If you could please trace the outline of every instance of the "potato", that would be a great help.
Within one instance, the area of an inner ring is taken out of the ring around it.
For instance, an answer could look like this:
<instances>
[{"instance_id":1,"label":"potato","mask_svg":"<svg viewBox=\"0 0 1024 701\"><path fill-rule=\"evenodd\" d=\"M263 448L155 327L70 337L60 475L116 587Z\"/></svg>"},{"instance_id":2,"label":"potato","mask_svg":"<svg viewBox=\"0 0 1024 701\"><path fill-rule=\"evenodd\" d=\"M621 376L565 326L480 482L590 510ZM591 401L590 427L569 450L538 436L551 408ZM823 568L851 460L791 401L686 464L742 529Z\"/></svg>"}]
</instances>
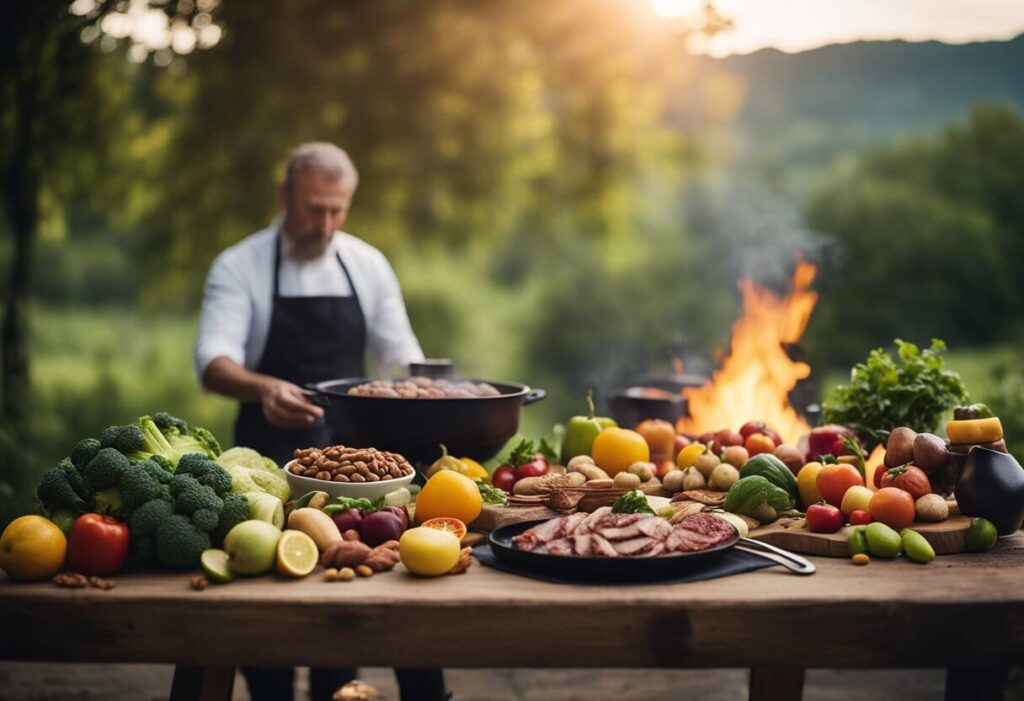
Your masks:
<instances>
[{"instance_id":1,"label":"potato","mask_svg":"<svg viewBox=\"0 0 1024 701\"><path fill-rule=\"evenodd\" d=\"M915 431L907 427L898 427L891 431L886 447L886 452L884 461L886 466L891 468L907 464L913 460L913 445L917 435Z\"/></svg>"},{"instance_id":2,"label":"potato","mask_svg":"<svg viewBox=\"0 0 1024 701\"><path fill-rule=\"evenodd\" d=\"M691 466L683 474L682 486L684 491L687 491L707 488L707 482L702 474L696 468Z\"/></svg>"},{"instance_id":3,"label":"potato","mask_svg":"<svg viewBox=\"0 0 1024 701\"><path fill-rule=\"evenodd\" d=\"M919 498L915 505L916 516L918 520L936 522L945 520L949 515L949 509L946 500L941 496L937 494L928 494Z\"/></svg>"},{"instance_id":4,"label":"potato","mask_svg":"<svg viewBox=\"0 0 1024 701\"><path fill-rule=\"evenodd\" d=\"M719 458L712 454L706 453L699 456L694 463L694 467L703 475L705 479L709 479L714 469L723 464Z\"/></svg>"},{"instance_id":5,"label":"potato","mask_svg":"<svg viewBox=\"0 0 1024 701\"><path fill-rule=\"evenodd\" d=\"M631 490L639 487L641 483L641 479L637 474L628 472L619 472L613 479L613 487L615 488Z\"/></svg>"},{"instance_id":6,"label":"potato","mask_svg":"<svg viewBox=\"0 0 1024 701\"><path fill-rule=\"evenodd\" d=\"M739 478L739 471L734 467L726 463L720 463L712 472L708 481L708 485L709 489L717 491L727 491Z\"/></svg>"},{"instance_id":7,"label":"potato","mask_svg":"<svg viewBox=\"0 0 1024 701\"><path fill-rule=\"evenodd\" d=\"M669 494L673 495L684 490L684 479L685 471L680 469L673 469L666 473L662 479L664 488Z\"/></svg>"},{"instance_id":8,"label":"potato","mask_svg":"<svg viewBox=\"0 0 1024 701\"><path fill-rule=\"evenodd\" d=\"M594 467L595 463L592 457L588 455L578 455L569 460L566 466L567 472L574 472L579 471L577 467L584 465L590 465Z\"/></svg>"},{"instance_id":9,"label":"potato","mask_svg":"<svg viewBox=\"0 0 1024 701\"><path fill-rule=\"evenodd\" d=\"M917 434L913 442L913 463L919 467L927 474L934 474L943 469L949 463L949 453L944 441L937 436L927 433Z\"/></svg>"},{"instance_id":10,"label":"potato","mask_svg":"<svg viewBox=\"0 0 1024 701\"><path fill-rule=\"evenodd\" d=\"M632 463L628 468L627 472L638 476L641 482L648 482L656 473L656 468L654 464L649 462L640 461Z\"/></svg>"},{"instance_id":11,"label":"potato","mask_svg":"<svg viewBox=\"0 0 1024 701\"><path fill-rule=\"evenodd\" d=\"M738 469L749 459L749 452L744 446L729 446L724 449L723 454L724 460Z\"/></svg>"}]
</instances>

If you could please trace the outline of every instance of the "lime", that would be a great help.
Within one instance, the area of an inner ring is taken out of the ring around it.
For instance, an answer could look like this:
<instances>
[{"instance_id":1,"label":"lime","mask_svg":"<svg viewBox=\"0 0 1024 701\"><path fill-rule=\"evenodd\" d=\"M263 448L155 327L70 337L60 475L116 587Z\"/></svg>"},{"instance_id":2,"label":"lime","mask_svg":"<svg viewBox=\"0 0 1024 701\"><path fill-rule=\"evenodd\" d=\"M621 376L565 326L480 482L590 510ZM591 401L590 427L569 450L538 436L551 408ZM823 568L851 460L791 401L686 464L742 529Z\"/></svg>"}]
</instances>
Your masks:
<instances>
[{"instance_id":1,"label":"lime","mask_svg":"<svg viewBox=\"0 0 1024 701\"><path fill-rule=\"evenodd\" d=\"M989 550L995 545L998 535L996 528L992 522L983 518L975 518L972 521L966 534L966 550L972 552L980 552Z\"/></svg>"},{"instance_id":2,"label":"lime","mask_svg":"<svg viewBox=\"0 0 1024 701\"><path fill-rule=\"evenodd\" d=\"M885 524L878 522L874 522L865 527L866 544L870 555L886 558L895 558L900 556L902 551L902 543L899 533Z\"/></svg>"},{"instance_id":3,"label":"lime","mask_svg":"<svg viewBox=\"0 0 1024 701\"><path fill-rule=\"evenodd\" d=\"M319 552L316 544L310 536L300 530L285 530L277 542L276 565L278 573L288 576L297 577L304 577L311 573L318 564Z\"/></svg>"},{"instance_id":4,"label":"lime","mask_svg":"<svg viewBox=\"0 0 1024 701\"><path fill-rule=\"evenodd\" d=\"M228 566L229 555L223 550L219 549L206 549L201 555L200 561L202 569L204 573L210 581L221 583L228 583L234 580L235 576Z\"/></svg>"}]
</instances>

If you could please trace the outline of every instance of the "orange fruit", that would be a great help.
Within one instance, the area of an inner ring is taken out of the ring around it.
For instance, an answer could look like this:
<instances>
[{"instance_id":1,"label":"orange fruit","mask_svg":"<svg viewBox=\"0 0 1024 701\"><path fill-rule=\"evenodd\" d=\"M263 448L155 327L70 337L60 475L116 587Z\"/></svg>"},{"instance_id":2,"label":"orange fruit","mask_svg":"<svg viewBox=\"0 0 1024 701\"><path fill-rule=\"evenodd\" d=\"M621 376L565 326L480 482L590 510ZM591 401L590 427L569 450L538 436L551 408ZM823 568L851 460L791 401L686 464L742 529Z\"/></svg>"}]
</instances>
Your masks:
<instances>
[{"instance_id":1,"label":"orange fruit","mask_svg":"<svg viewBox=\"0 0 1024 701\"><path fill-rule=\"evenodd\" d=\"M418 522L422 523L433 518L448 517L457 519L466 524L470 523L478 517L482 510L483 502L476 482L462 474L449 470L441 470L432 476L423 487L416 500L415 515Z\"/></svg>"},{"instance_id":2,"label":"orange fruit","mask_svg":"<svg viewBox=\"0 0 1024 701\"><path fill-rule=\"evenodd\" d=\"M421 524L422 527L448 531L452 533L460 540L467 535L467 528L464 522L458 519L449 517L436 517L427 520Z\"/></svg>"},{"instance_id":3,"label":"orange fruit","mask_svg":"<svg viewBox=\"0 0 1024 701\"><path fill-rule=\"evenodd\" d=\"M16 519L7 526L0 537L0 568L13 579L24 580L36 580L48 578L57 573L63 565L65 559L67 542L65 535L56 524L41 516L27 515Z\"/></svg>"},{"instance_id":4,"label":"orange fruit","mask_svg":"<svg viewBox=\"0 0 1024 701\"><path fill-rule=\"evenodd\" d=\"M641 434L628 429L610 427L602 430L595 439L591 451L591 455L597 465L611 476L625 470L634 462L647 462L650 458L650 450L647 442Z\"/></svg>"}]
</instances>

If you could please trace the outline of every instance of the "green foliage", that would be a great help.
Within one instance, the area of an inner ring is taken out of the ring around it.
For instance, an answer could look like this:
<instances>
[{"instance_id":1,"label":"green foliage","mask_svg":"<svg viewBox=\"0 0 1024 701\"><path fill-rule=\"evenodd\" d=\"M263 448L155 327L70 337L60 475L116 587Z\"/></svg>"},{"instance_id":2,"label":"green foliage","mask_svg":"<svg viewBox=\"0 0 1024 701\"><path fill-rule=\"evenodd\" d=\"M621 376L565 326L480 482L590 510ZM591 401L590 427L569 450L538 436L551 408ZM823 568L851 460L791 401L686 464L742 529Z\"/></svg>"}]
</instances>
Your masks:
<instances>
[{"instance_id":1,"label":"green foliage","mask_svg":"<svg viewBox=\"0 0 1024 701\"><path fill-rule=\"evenodd\" d=\"M857 364L851 372L849 384L835 386L823 404L823 422L845 425L877 441L884 441L885 432L901 426L909 427L918 432L936 432L942 419L953 407L966 401L968 393L959 374L945 368L945 343L933 339L931 347L922 352L916 345L896 339L899 364L882 348L871 351L866 362Z\"/></svg>"}]
</instances>

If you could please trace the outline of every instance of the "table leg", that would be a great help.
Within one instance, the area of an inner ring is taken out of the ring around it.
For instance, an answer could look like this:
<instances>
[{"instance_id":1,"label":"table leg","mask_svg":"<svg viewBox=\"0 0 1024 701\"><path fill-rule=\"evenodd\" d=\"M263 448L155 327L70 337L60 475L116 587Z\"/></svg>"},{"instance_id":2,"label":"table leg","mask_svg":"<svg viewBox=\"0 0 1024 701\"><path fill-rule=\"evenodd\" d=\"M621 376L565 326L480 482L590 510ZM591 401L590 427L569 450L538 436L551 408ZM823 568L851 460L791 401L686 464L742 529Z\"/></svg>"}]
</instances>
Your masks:
<instances>
[{"instance_id":1,"label":"table leg","mask_svg":"<svg viewBox=\"0 0 1024 701\"><path fill-rule=\"evenodd\" d=\"M204 667L177 665L175 669L170 697L171 701L230 701L232 696L235 673L235 667Z\"/></svg>"},{"instance_id":2,"label":"table leg","mask_svg":"<svg viewBox=\"0 0 1024 701\"><path fill-rule=\"evenodd\" d=\"M805 673L803 668L750 668L749 697L750 701L800 701L802 697Z\"/></svg>"},{"instance_id":3,"label":"table leg","mask_svg":"<svg viewBox=\"0 0 1024 701\"><path fill-rule=\"evenodd\" d=\"M1009 667L995 667L993 668L948 668L947 675L945 697L946 701L1003 701L1005 688L1009 671Z\"/></svg>"}]
</instances>

